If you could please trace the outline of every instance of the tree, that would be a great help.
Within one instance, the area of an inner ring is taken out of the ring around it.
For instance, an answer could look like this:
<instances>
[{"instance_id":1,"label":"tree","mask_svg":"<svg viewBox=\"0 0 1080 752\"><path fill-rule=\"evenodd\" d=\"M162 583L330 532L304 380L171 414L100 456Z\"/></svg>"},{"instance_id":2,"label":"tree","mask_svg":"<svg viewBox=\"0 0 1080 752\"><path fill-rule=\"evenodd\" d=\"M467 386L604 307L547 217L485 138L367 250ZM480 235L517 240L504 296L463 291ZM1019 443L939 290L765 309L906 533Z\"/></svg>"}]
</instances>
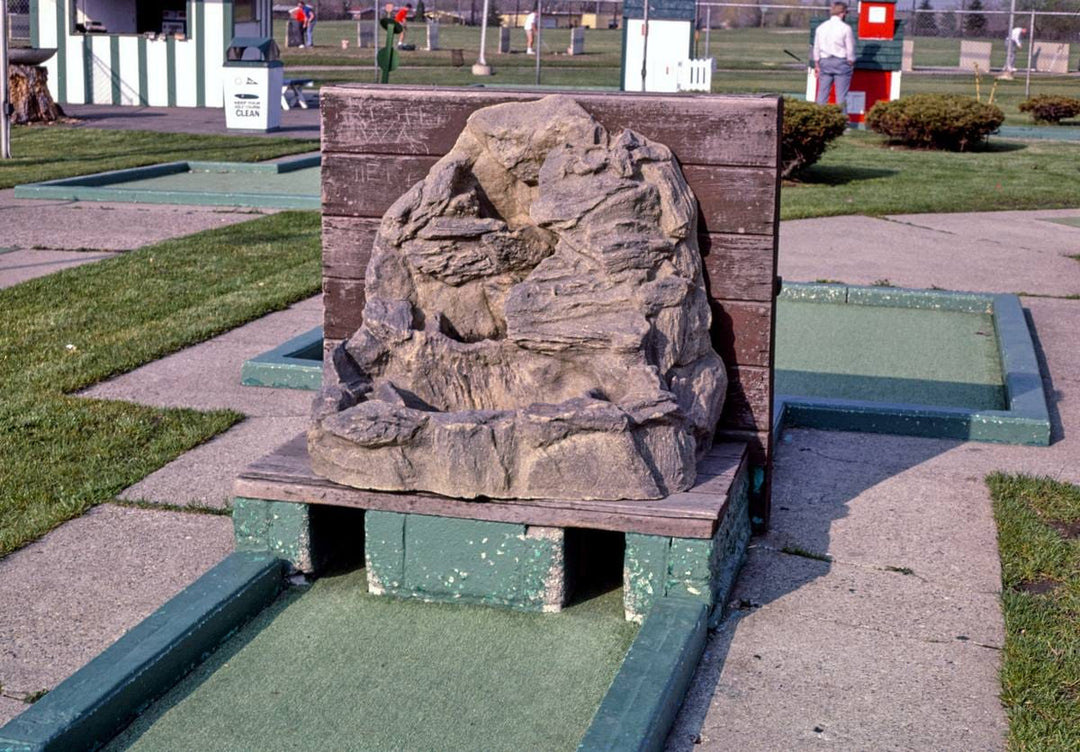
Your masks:
<instances>
[{"instance_id":1,"label":"tree","mask_svg":"<svg viewBox=\"0 0 1080 752\"><path fill-rule=\"evenodd\" d=\"M984 35L987 25L987 20L985 15L974 12L983 10L984 6L982 0L971 0L969 8L972 13L965 15L964 27L965 33L969 36L980 36Z\"/></svg>"},{"instance_id":2,"label":"tree","mask_svg":"<svg viewBox=\"0 0 1080 752\"><path fill-rule=\"evenodd\" d=\"M425 23L426 17L426 10L424 0L417 0L414 17L416 22L421 24Z\"/></svg>"}]
</instances>

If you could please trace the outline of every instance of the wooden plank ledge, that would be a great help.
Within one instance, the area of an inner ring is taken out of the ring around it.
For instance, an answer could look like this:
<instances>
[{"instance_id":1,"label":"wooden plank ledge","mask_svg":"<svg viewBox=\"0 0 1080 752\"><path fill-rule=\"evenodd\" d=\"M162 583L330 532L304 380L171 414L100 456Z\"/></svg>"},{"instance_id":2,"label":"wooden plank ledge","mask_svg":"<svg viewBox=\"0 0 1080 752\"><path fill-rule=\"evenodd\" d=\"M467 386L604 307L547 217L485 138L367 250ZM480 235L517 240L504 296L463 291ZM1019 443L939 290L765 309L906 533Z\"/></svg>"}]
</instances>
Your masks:
<instances>
[{"instance_id":1,"label":"wooden plank ledge","mask_svg":"<svg viewBox=\"0 0 1080 752\"><path fill-rule=\"evenodd\" d=\"M537 499L517 500L466 500L419 492L390 492L359 489L334 483L315 474L311 468L305 433L300 435L248 466L238 477L234 485L235 496L265 500L337 506L394 512L566 528L586 528L690 538L712 538L725 512L734 483L747 469L747 445L740 442L719 442L698 465L698 477L694 488L659 500L622 500L618 501Z\"/></svg>"}]
</instances>

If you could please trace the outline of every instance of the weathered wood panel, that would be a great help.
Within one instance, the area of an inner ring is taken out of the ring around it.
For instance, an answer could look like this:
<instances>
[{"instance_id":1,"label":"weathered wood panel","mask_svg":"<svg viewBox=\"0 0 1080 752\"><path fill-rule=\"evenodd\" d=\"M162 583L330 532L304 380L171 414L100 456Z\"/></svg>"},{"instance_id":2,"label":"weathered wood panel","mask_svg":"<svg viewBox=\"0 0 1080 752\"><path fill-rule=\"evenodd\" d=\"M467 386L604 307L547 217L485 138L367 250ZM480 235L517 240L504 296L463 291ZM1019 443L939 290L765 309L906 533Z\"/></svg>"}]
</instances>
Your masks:
<instances>
[{"instance_id":1,"label":"weathered wood panel","mask_svg":"<svg viewBox=\"0 0 1080 752\"><path fill-rule=\"evenodd\" d=\"M774 219L776 192L772 170L709 165L705 166L684 166L683 173L688 185L697 197L700 209L699 218L699 231L738 234L772 235L774 230Z\"/></svg>"},{"instance_id":2,"label":"weathered wood panel","mask_svg":"<svg viewBox=\"0 0 1080 752\"><path fill-rule=\"evenodd\" d=\"M718 234L700 234L699 246L702 250L707 287L711 297L727 300L771 301L775 290L775 281L772 263L774 248L774 238L757 235ZM372 218L346 217L323 214L323 268L326 276L342 279L363 279L374 239L380 222Z\"/></svg>"},{"instance_id":3,"label":"weathered wood panel","mask_svg":"<svg viewBox=\"0 0 1080 752\"><path fill-rule=\"evenodd\" d=\"M771 383L769 368L742 365L727 368L729 386L726 400L720 422L725 428L739 430L766 431L771 430Z\"/></svg>"},{"instance_id":4,"label":"weathered wood panel","mask_svg":"<svg viewBox=\"0 0 1080 752\"><path fill-rule=\"evenodd\" d=\"M324 277L323 282L324 310L324 337L335 339L345 339L358 329L362 321L362 314L364 302L364 280L353 280Z\"/></svg>"},{"instance_id":5,"label":"weathered wood panel","mask_svg":"<svg viewBox=\"0 0 1080 752\"><path fill-rule=\"evenodd\" d=\"M777 97L724 97L651 94L590 93L566 91L612 133L628 127L671 148L682 164L722 164L764 167L775 171L780 124L780 112ZM475 109L503 102L536 100L546 95L531 91L472 91L467 89L435 90L424 87L396 87L389 89L371 85L325 86L320 93L324 152L347 152L368 154L441 156L451 149L469 116Z\"/></svg>"},{"instance_id":6,"label":"weathered wood panel","mask_svg":"<svg viewBox=\"0 0 1080 752\"><path fill-rule=\"evenodd\" d=\"M376 219L332 216L324 213L322 222L323 270L324 276L346 279L363 280L373 244L380 222Z\"/></svg>"},{"instance_id":7,"label":"weathered wood panel","mask_svg":"<svg viewBox=\"0 0 1080 752\"><path fill-rule=\"evenodd\" d=\"M775 238L769 236L710 233L699 235L699 246L702 252L706 286L711 298L734 301L739 300L769 302L773 300L776 290L773 260L775 256Z\"/></svg>"},{"instance_id":8,"label":"weathered wood panel","mask_svg":"<svg viewBox=\"0 0 1080 752\"><path fill-rule=\"evenodd\" d=\"M773 320L773 306L769 303L717 300L710 300L713 317L713 346L726 363L757 366L771 366L771 357Z\"/></svg>"},{"instance_id":9,"label":"weathered wood panel","mask_svg":"<svg viewBox=\"0 0 1080 752\"><path fill-rule=\"evenodd\" d=\"M402 194L427 175L436 158L425 156L384 156L325 153L323 157L323 211L330 215L380 218ZM701 231L740 234L771 235L773 230L775 190L769 171L755 168L709 166L684 168L684 175L699 201Z\"/></svg>"},{"instance_id":10,"label":"weathered wood panel","mask_svg":"<svg viewBox=\"0 0 1080 752\"><path fill-rule=\"evenodd\" d=\"M394 202L417 182L424 179L437 158L429 157L407 157L333 154L324 152L322 160L322 200L324 213L332 215L381 218Z\"/></svg>"},{"instance_id":11,"label":"weathered wood panel","mask_svg":"<svg viewBox=\"0 0 1080 752\"><path fill-rule=\"evenodd\" d=\"M621 501L569 500L497 500L471 501L421 493L394 493L364 490L338 485L316 475L311 471L305 435L301 435L249 466L234 483L234 494L243 497L314 504L327 504L357 508L561 527L581 527L684 537L708 538L712 536L727 504L731 487L740 472L745 472L746 445L738 443L718 444L699 465L699 477L693 489L658 500Z\"/></svg>"}]
</instances>

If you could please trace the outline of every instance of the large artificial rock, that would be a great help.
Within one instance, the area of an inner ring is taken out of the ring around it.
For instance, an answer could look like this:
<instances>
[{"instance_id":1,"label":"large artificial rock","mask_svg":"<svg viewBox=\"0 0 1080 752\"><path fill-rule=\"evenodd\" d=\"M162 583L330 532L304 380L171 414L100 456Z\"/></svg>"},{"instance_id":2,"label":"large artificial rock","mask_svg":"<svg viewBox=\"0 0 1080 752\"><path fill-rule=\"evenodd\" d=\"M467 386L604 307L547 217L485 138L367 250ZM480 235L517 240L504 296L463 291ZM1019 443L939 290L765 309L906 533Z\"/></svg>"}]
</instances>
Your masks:
<instances>
[{"instance_id":1,"label":"large artificial rock","mask_svg":"<svg viewBox=\"0 0 1080 752\"><path fill-rule=\"evenodd\" d=\"M333 353L332 373L316 401L309 445L314 470L337 483L382 490L424 490L455 497L618 499L658 498L693 485L696 460L709 449L728 383L723 365L709 342L710 315L696 236L697 205L669 149L628 130L612 136L570 98L555 96L535 102L498 105L474 112L453 149L384 215L367 272L362 327Z\"/></svg>"}]
</instances>

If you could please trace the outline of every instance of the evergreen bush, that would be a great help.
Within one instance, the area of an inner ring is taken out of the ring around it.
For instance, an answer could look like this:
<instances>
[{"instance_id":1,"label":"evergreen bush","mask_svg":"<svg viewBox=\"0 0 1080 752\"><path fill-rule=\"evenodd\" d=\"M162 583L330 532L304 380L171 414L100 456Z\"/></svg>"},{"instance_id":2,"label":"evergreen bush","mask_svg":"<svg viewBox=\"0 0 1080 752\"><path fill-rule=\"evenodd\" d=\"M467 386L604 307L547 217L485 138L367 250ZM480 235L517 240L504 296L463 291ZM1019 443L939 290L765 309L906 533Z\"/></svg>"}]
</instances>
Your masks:
<instances>
[{"instance_id":1,"label":"evergreen bush","mask_svg":"<svg viewBox=\"0 0 1080 752\"><path fill-rule=\"evenodd\" d=\"M847 119L837 105L822 105L794 99L785 99L781 145L782 177L788 178L818 161L834 139L843 134L847 125Z\"/></svg>"},{"instance_id":2,"label":"evergreen bush","mask_svg":"<svg viewBox=\"0 0 1080 752\"><path fill-rule=\"evenodd\" d=\"M866 123L868 128L884 135L893 142L916 147L955 150L962 151L974 145L981 143L1003 123L1005 116L1001 109L995 105L982 103L970 97L947 94L918 94L890 102L878 101L867 114Z\"/></svg>"},{"instance_id":3,"label":"evergreen bush","mask_svg":"<svg viewBox=\"0 0 1080 752\"><path fill-rule=\"evenodd\" d=\"M1020 112L1029 112L1036 122L1058 123L1062 120L1080 116L1080 99L1072 97L1056 95L1037 95L1026 100L1019 105Z\"/></svg>"}]
</instances>

